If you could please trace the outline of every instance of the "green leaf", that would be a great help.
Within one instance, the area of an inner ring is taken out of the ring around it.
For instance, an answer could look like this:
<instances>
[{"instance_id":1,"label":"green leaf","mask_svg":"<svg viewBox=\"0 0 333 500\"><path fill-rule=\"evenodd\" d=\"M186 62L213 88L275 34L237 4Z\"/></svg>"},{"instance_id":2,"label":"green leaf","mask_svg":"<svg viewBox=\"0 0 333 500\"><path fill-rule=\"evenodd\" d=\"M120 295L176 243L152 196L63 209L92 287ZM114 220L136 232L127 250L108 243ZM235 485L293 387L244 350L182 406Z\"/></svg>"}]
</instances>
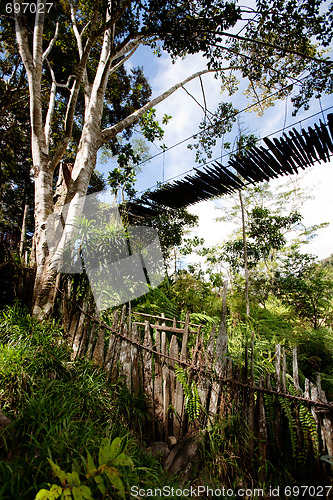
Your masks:
<instances>
[{"instance_id":1,"label":"green leaf","mask_svg":"<svg viewBox=\"0 0 333 500\"><path fill-rule=\"evenodd\" d=\"M99 490L102 494L103 496L106 492L106 490L103 479L101 476L95 476L94 479L96 483Z\"/></svg>"},{"instance_id":2,"label":"green leaf","mask_svg":"<svg viewBox=\"0 0 333 500\"><path fill-rule=\"evenodd\" d=\"M112 441L110 448L109 459L111 461L112 461L118 456L120 447L121 445L121 439L118 437Z\"/></svg>"},{"instance_id":3,"label":"green leaf","mask_svg":"<svg viewBox=\"0 0 333 500\"><path fill-rule=\"evenodd\" d=\"M74 486L72 490L72 495L73 493L74 500L93 500L93 499L90 488L84 485L79 485L81 486Z\"/></svg>"},{"instance_id":4,"label":"green leaf","mask_svg":"<svg viewBox=\"0 0 333 500\"><path fill-rule=\"evenodd\" d=\"M114 466L125 466L134 467L134 464L131 458L123 452L115 458L112 462Z\"/></svg>"},{"instance_id":5,"label":"green leaf","mask_svg":"<svg viewBox=\"0 0 333 500\"><path fill-rule=\"evenodd\" d=\"M107 469L105 472L107 475L111 483L116 489L122 498L125 499L125 490L122 482L117 471L114 469Z\"/></svg>"},{"instance_id":6,"label":"green leaf","mask_svg":"<svg viewBox=\"0 0 333 500\"><path fill-rule=\"evenodd\" d=\"M90 453L88 452L87 454L87 458L88 472L90 472L94 470L96 470L96 466Z\"/></svg>"},{"instance_id":7,"label":"green leaf","mask_svg":"<svg viewBox=\"0 0 333 500\"><path fill-rule=\"evenodd\" d=\"M51 485L53 486L49 489L51 490L42 489L38 492L35 498L35 500L54 500L58 499L61 495L63 491L63 490L60 486L56 485Z\"/></svg>"},{"instance_id":8,"label":"green leaf","mask_svg":"<svg viewBox=\"0 0 333 500\"><path fill-rule=\"evenodd\" d=\"M108 438L104 438L102 441L99 451L99 465L107 464L110 458L110 439Z\"/></svg>"},{"instance_id":9,"label":"green leaf","mask_svg":"<svg viewBox=\"0 0 333 500\"><path fill-rule=\"evenodd\" d=\"M61 498L65 500L68 499L72 499L72 497L71 490L69 488L65 488L62 492Z\"/></svg>"},{"instance_id":10,"label":"green leaf","mask_svg":"<svg viewBox=\"0 0 333 500\"><path fill-rule=\"evenodd\" d=\"M80 486L81 482L79 478L79 474L75 471L71 472L73 473L68 473L67 475L67 479L69 486Z\"/></svg>"},{"instance_id":11,"label":"green leaf","mask_svg":"<svg viewBox=\"0 0 333 500\"><path fill-rule=\"evenodd\" d=\"M48 457L47 459L49 462L55 475L59 478L62 484L64 484L65 483L67 478L67 474L57 465L50 459Z\"/></svg>"}]
</instances>

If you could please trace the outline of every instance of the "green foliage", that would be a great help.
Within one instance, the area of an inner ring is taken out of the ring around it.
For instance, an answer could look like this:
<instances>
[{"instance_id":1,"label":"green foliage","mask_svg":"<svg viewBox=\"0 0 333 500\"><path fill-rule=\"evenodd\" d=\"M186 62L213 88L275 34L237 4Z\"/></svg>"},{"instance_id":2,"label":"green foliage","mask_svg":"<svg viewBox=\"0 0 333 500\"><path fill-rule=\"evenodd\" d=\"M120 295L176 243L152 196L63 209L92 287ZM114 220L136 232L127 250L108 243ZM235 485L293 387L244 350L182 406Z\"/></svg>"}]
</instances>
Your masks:
<instances>
[{"instance_id":1,"label":"green foliage","mask_svg":"<svg viewBox=\"0 0 333 500\"><path fill-rule=\"evenodd\" d=\"M297 423L295 418L293 412L292 402L286 398L279 395L278 400L285 416L287 420L291 445L292 455L294 459L296 457L297 443Z\"/></svg>"},{"instance_id":2,"label":"green foliage","mask_svg":"<svg viewBox=\"0 0 333 500\"><path fill-rule=\"evenodd\" d=\"M266 393L263 394L265 406L266 419L268 426L270 437L272 442L276 441L275 440L276 432L276 418L275 403L275 399L273 395Z\"/></svg>"},{"instance_id":3,"label":"green foliage","mask_svg":"<svg viewBox=\"0 0 333 500\"><path fill-rule=\"evenodd\" d=\"M196 226L198 223L198 216L192 214L185 208L179 208L175 209L171 208L165 208L158 207L158 215L147 217L144 222L147 225L155 228L158 232L160 242L165 262L170 258L173 247L181 245L187 229Z\"/></svg>"},{"instance_id":4,"label":"green foliage","mask_svg":"<svg viewBox=\"0 0 333 500\"><path fill-rule=\"evenodd\" d=\"M209 335L213 325L215 324L215 325L219 324L220 320L221 319L217 316L211 316L207 314L203 313L196 312L190 314L190 322L193 323L203 325L203 330L205 339L209 338Z\"/></svg>"},{"instance_id":5,"label":"green foliage","mask_svg":"<svg viewBox=\"0 0 333 500\"><path fill-rule=\"evenodd\" d=\"M203 280L185 271L179 271L173 282L173 286L170 290L170 297L172 295L178 307L178 311L186 312L187 310L191 313L202 313L203 311L210 316L220 316L221 306L221 299L213 292L211 283Z\"/></svg>"},{"instance_id":6,"label":"green foliage","mask_svg":"<svg viewBox=\"0 0 333 500\"><path fill-rule=\"evenodd\" d=\"M173 297L169 298L170 293L168 279L166 278L163 283L157 288L152 289L145 295L134 301L133 302L133 310L135 311L142 312L147 314L158 315L163 312L166 317L179 319L179 314L176 303L173 299Z\"/></svg>"},{"instance_id":7,"label":"green foliage","mask_svg":"<svg viewBox=\"0 0 333 500\"><path fill-rule=\"evenodd\" d=\"M134 464L132 460L122 449L122 443L120 437L116 438L111 442L110 437L103 439L99 449L97 468L90 453L87 456L86 466L87 472L86 477L83 481L92 483L88 479L93 478L100 493L104 496L108 490L108 482L111 486L116 491L122 499L125 499L125 488L118 469L124 467L134 468ZM93 500L92 490L87 484L83 484L78 472L74 470L72 473L66 473L50 459L48 459L54 473L61 482L61 487L53 484L49 490L43 489L38 492L35 500L65 498L77 500Z\"/></svg>"},{"instance_id":8,"label":"green foliage","mask_svg":"<svg viewBox=\"0 0 333 500\"><path fill-rule=\"evenodd\" d=\"M248 427L245 421L232 409L231 413L224 419L217 418L212 421L208 431L208 444L204 451L205 463L203 474L207 482L210 486L218 488L222 484L232 488L236 488L241 483L245 485L253 483L254 464L256 458L253 452L250 448L250 436Z\"/></svg>"},{"instance_id":9,"label":"green foliage","mask_svg":"<svg viewBox=\"0 0 333 500\"><path fill-rule=\"evenodd\" d=\"M158 122L155 118L156 118L156 109L151 109L146 113L144 114L140 120L140 124L142 132L144 136L149 142L153 142L156 139L161 140L164 135L164 130L160 126ZM165 114L162 121L163 124L167 124L172 117Z\"/></svg>"},{"instance_id":10,"label":"green foliage","mask_svg":"<svg viewBox=\"0 0 333 500\"><path fill-rule=\"evenodd\" d=\"M189 381L188 377L188 373L178 364L175 368L175 374L177 379L181 384L183 388L185 397L185 411L187 412L190 422L196 419L198 419L203 409L201 404L197 386L194 380Z\"/></svg>"},{"instance_id":11,"label":"green foliage","mask_svg":"<svg viewBox=\"0 0 333 500\"><path fill-rule=\"evenodd\" d=\"M299 420L304 437L304 446L307 452L313 450L315 458L319 458L319 442L317 426L315 421L311 413L308 408L307 409L305 405L301 404L299 406ZM309 446L310 442L312 445L312 449L309 450Z\"/></svg>"},{"instance_id":12,"label":"green foliage","mask_svg":"<svg viewBox=\"0 0 333 500\"><path fill-rule=\"evenodd\" d=\"M286 243L285 233L293 228L299 223L302 218L299 213L294 212L287 216L278 215L272 212L268 209L260 206L255 206L252 210L248 211L248 220L246 228L248 264L249 269L256 267L261 260L267 263L268 260L273 253L282 249ZM244 246L242 238L236 237L235 239L231 239L224 244L223 248L225 261L229 263L233 271L237 272L244 267Z\"/></svg>"},{"instance_id":13,"label":"green foliage","mask_svg":"<svg viewBox=\"0 0 333 500\"><path fill-rule=\"evenodd\" d=\"M118 493L121 481L126 491L131 484L141 484L144 480L158 485L163 476L158 465L142 451L137 442L128 433L128 424L141 416L141 427L147 414L142 403L135 399L129 400L122 392L121 380L115 385L107 382L106 374L83 359L71 360L71 352L61 329L52 322L38 322L17 304L0 312L0 387L1 409L13 422L0 433L0 497L5 500L20 498L32 500L39 490L48 490L48 498L59 498L61 494L71 498L84 498L88 491L84 486L90 488L93 498L97 500L102 495L93 476L86 480L81 476L80 465L83 456L90 454L97 463L100 448L104 459L109 452L109 461L105 466L116 469L119 474L110 472L109 476L100 469L96 477L101 476L114 498ZM55 471L65 471L69 491L63 486L54 486L51 493L52 478L48 458L56 465ZM118 448L119 438L122 438L122 446ZM127 456L131 457L132 462L128 462ZM76 481L78 473L80 484Z\"/></svg>"},{"instance_id":14,"label":"green foliage","mask_svg":"<svg viewBox=\"0 0 333 500\"><path fill-rule=\"evenodd\" d=\"M296 251L288 254L286 259L281 264L275 274L274 286L276 290L276 294L287 304L293 307L297 314L301 317L309 319L314 329L329 324L332 318L332 301L333 281L332 272L324 266L319 263L315 263L315 258L316 257Z\"/></svg>"},{"instance_id":15,"label":"green foliage","mask_svg":"<svg viewBox=\"0 0 333 500\"><path fill-rule=\"evenodd\" d=\"M238 111L231 103L222 102L219 105L214 115L207 121L206 118L199 124L200 134L194 136L193 139L198 139L197 143L187 145L188 149L197 151L195 158L196 162L206 162L207 160L212 158L214 149L219 139L221 139L226 133L231 131L233 125L236 120L236 116Z\"/></svg>"}]
</instances>

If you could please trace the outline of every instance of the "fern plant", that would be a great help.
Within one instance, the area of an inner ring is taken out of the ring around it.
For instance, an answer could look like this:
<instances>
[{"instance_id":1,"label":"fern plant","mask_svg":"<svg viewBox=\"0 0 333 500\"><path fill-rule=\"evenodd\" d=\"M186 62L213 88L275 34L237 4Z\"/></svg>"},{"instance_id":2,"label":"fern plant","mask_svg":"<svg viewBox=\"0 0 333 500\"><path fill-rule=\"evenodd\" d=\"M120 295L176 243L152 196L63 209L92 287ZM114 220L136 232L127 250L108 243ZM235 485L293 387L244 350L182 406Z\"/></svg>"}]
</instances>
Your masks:
<instances>
[{"instance_id":1,"label":"fern plant","mask_svg":"<svg viewBox=\"0 0 333 500\"><path fill-rule=\"evenodd\" d=\"M312 449L315 457L318 458L319 456L319 440L317 426L314 418L310 411L304 404L300 402L298 406L298 418L301 428L303 436L303 449L299 456L300 461L305 463L308 457L312 444ZM293 385L290 383L288 388L290 393L296 396L298 395Z\"/></svg>"},{"instance_id":2,"label":"fern plant","mask_svg":"<svg viewBox=\"0 0 333 500\"><path fill-rule=\"evenodd\" d=\"M175 371L176 377L183 387L185 399L185 410L188 415L190 422L194 420L199 418L201 411L203 408L200 399L198 391L197 386L193 379L189 384L188 377L188 373L180 366L176 364Z\"/></svg>"},{"instance_id":3,"label":"fern plant","mask_svg":"<svg viewBox=\"0 0 333 500\"><path fill-rule=\"evenodd\" d=\"M268 430L269 428L270 435L272 440L275 440L275 434L276 436L275 429L276 413L275 409L274 398L271 394L264 393L265 410L267 418Z\"/></svg>"},{"instance_id":4,"label":"fern plant","mask_svg":"<svg viewBox=\"0 0 333 500\"><path fill-rule=\"evenodd\" d=\"M287 419L291 442L292 450L292 455L294 459L296 457L297 443L297 423L295 417L293 416L293 412L292 403L287 398L280 396L279 395L278 399L283 412Z\"/></svg>"}]
</instances>

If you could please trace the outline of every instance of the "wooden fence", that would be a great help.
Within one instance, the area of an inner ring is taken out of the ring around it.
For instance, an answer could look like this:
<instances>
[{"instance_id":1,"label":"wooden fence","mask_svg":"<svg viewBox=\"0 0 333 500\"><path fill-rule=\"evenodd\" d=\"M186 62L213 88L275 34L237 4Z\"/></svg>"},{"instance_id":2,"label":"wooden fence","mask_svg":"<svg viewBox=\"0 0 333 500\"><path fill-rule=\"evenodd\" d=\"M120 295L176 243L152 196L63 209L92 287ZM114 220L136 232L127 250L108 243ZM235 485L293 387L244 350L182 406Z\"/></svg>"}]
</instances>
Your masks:
<instances>
[{"instance_id":1,"label":"wooden fence","mask_svg":"<svg viewBox=\"0 0 333 500\"><path fill-rule=\"evenodd\" d=\"M295 459L306 454L323 470L323 463L318 459L322 455L333 455L333 404L328 402L321 385L320 375L314 383L305 378L303 389L299 380L297 349L293 348L292 359L288 359L285 348L278 344L275 353L275 365L266 372L256 373L254 339L249 349L245 348L244 363L239 367L228 354L228 341L225 321L221 322L219 329L213 327L206 342L200 325L190 323L188 312L185 321L127 311L124 305L122 312L114 311L112 323L107 324L90 314L87 301L80 307L70 307L64 295L63 306L65 325L73 351L73 357L86 356L107 372L110 378L123 377L128 389L137 395L141 390L146 394L149 405L151 439L167 440L168 436L180 437L195 427L206 428L217 418L224 418L238 413L248 428L252 449L253 447L264 462L271 453L279 454L285 446L283 437L289 435L289 446ZM292 369L292 374L288 374L287 365ZM189 338L193 342L189 348Z\"/></svg>"}]
</instances>

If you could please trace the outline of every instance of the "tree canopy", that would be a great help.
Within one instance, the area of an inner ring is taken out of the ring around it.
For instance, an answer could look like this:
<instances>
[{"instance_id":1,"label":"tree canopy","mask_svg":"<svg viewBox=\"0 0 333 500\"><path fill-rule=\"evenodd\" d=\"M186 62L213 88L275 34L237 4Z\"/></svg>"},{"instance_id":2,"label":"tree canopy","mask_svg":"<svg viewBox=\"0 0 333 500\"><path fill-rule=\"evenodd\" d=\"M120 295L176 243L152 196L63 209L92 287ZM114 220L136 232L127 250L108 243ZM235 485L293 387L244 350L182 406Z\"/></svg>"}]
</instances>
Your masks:
<instances>
[{"instance_id":1,"label":"tree canopy","mask_svg":"<svg viewBox=\"0 0 333 500\"><path fill-rule=\"evenodd\" d=\"M150 141L161 136L161 130L153 115L153 108L187 83L205 73L212 72L221 79L222 91L231 94L238 90L237 77L248 81L248 95L255 100L262 99L261 110L270 103L269 94L275 90L280 98L292 92L295 110L308 105L310 98L332 90L331 62L322 51L332 40L332 7L323 13L323 3L317 0L299 4L293 0L261 1L246 6L233 2L217 0L210 2L205 0L180 2L176 0L119 1L61 0L52 4L42 0L27 4L19 0L13 4L1 4L1 37L10 49L12 71L17 66L29 91L32 156L35 198L35 233L34 240L37 271L34 297L43 296L48 303L46 290L54 272L45 272L45 265L56 270L56 263L82 206L96 162L98 150L105 146L115 155L123 155L136 124L140 124L143 135ZM174 59L197 53L203 54L203 69L177 83L158 96L153 97L142 68L125 69L124 64L142 44L150 46L157 56L164 50ZM45 233L45 222L50 213L61 214L64 205L69 203L66 228L54 254L49 256ZM224 103L223 99L216 112L205 120L213 134L219 134L232 123L235 110ZM54 182L54 176L59 172L60 179ZM37 311L44 307L41 298Z\"/></svg>"}]
</instances>

